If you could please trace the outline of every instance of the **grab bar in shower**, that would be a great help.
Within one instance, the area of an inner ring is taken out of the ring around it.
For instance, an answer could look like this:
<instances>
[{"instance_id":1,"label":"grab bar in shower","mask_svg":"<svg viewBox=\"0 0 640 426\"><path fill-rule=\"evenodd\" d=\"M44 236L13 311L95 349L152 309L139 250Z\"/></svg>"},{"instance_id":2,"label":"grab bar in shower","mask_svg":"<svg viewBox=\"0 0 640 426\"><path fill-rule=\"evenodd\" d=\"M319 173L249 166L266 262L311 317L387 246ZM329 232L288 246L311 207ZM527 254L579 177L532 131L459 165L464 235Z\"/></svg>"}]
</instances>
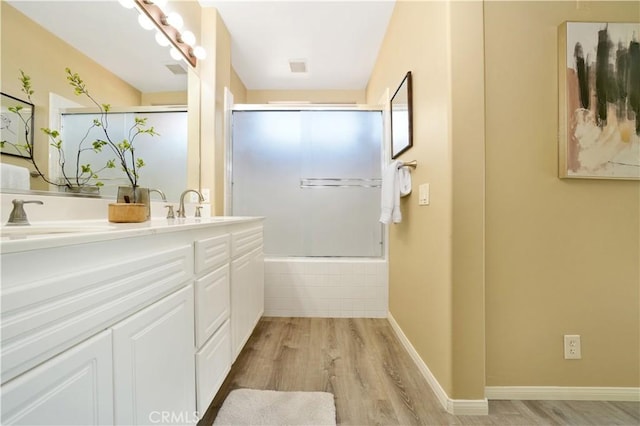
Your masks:
<instances>
[{"instance_id":1,"label":"grab bar in shower","mask_svg":"<svg viewBox=\"0 0 640 426\"><path fill-rule=\"evenodd\" d=\"M311 188L334 187L346 188L351 187L376 188L381 187L381 179L377 178L368 179L362 178L300 178L300 188Z\"/></svg>"}]
</instances>

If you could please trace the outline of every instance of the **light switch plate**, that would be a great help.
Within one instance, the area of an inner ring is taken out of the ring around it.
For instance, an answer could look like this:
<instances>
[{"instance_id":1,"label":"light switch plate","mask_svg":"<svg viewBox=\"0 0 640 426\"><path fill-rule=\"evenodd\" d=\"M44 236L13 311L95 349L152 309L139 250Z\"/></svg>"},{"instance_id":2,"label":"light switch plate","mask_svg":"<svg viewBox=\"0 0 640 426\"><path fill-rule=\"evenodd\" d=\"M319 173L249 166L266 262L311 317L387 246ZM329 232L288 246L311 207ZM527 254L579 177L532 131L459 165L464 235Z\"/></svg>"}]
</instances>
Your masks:
<instances>
[{"instance_id":1,"label":"light switch plate","mask_svg":"<svg viewBox=\"0 0 640 426\"><path fill-rule=\"evenodd\" d=\"M423 184L419 185L419 197L418 204L421 205L429 205L430 201L430 188L428 183Z\"/></svg>"}]
</instances>

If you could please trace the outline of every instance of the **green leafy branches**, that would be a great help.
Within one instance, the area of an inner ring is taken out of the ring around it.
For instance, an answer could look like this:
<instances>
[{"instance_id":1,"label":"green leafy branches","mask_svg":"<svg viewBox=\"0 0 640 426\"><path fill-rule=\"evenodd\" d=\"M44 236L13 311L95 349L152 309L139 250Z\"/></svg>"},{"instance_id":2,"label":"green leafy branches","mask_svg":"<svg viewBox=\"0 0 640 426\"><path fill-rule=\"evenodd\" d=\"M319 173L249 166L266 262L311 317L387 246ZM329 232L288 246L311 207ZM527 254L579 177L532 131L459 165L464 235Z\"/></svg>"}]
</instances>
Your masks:
<instances>
[{"instance_id":1,"label":"green leafy branches","mask_svg":"<svg viewBox=\"0 0 640 426\"><path fill-rule=\"evenodd\" d=\"M127 177L132 187L138 187L139 171L145 164L143 159L136 157L134 143L136 138L144 133L153 136L159 135L155 131L153 127L148 127L146 121L148 119L135 117L134 123L128 131L128 138L120 141L114 141L111 137L108 131L108 114L111 109L110 104L100 104L91 96L84 82L77 73L73 73L69 68L66 68L67 78L70 84L74 89L76 95L85 95L99 110L99 118L94 120L93 126L102 128L104 138L95 140L101 145L100 149L104 146L108 147L116 157L113 163L107 163L107 168L115 167L115 163L119 164L121 169Z\"/></svg>"},{"instance_id":2,"label":"green leafy branches","mask_svg":"<svg viewBox=\"0 0 640 426\"><path fill-rule=\"evenodd\" d=\"M92 184L99 187L104 185L101 181L97 181L99 178L98 173L106 169L115 167L113 160L108 160L104 166L99 169L94 170L90 164L81 164L82 157L83 153L88 151L101 152L105 143L98 140L93 141L91 146L86 146L86 142L93 126L91 126L86 131L78 146L76 153L74 175L69 175L66 156L63 147L63 142L58 131L47 128L40 129L48 135L51 141L50 146L57 150L58 156L58 163L66 186L73 186L80 187ZM92 180L96 180L95 182L91 183Z\"/></svg>"},{"instance_id":3,"label":"green leafy branches","mask_svg":"<svg viewBox=\"0 0 640 426\"><path fill-rule=\"evenodd\" d=\"M64 143L58 130L46 128L40 129L50 138L50 146L56 150L58 155L58 164L62 175L60 182L53 182L42 173L36 161L33 150L33 146L27 142L23 144L16 144L5 141L0 141L0 146L11 145L20 153L31 161L40 177L48 183L58 186L79 187L90 185L103 186L103 182L97 181L99 173L105 170L120 167L133 187L138 187L139 169L145 166L144 160L136 156L134 143L139 136L145 134L152 136L158 135L154 128L147 125L146 118L135 118L134 123L129 130L127 138L120 141L113 140L108 130L109 124L108 120L111 109L110 104L102 104L97 102L89 92L86 84L80 76L69 68L65 68L66 80L73 89L76 96L86 96L98 109L98 118L94 119L80 140L75 155L75 169L71 170L65 154ZM110 159L101 167L95 170L90 163L83 160L85 154L102 152L104 148L108 149L115 155L115 159ZM32 115L26 118L21 106L9 107L9 110L19 116L25 125L25 141L29 141L29 132L31 128ZM30 102L34 92L32 86L30 77L20 69L21 91L26 95ZM101 135L94 139L89 136L95 133L96 128Z\"/></svg>"}]
</instances>

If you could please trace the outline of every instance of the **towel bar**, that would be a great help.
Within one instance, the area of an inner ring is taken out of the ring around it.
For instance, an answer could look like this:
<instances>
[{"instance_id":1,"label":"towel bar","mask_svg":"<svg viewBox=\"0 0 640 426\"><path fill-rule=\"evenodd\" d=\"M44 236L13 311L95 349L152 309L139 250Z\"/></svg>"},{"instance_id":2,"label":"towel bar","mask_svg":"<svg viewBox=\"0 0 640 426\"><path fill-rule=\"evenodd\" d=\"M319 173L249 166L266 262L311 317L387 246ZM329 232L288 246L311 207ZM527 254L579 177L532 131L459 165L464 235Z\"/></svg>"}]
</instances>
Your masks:
<instances>
[{"instance_id":1,"label":"towel bar","mask_svg":"<svg viewBox=\"0 0 640 426\"><path fill-rule=\"evenodd\" d=\"M370 179L358 178L300 178L300 188L337 187L354 187L375 188L381 186L381 179L377 178Z\"/></svg>"}]
</instances>

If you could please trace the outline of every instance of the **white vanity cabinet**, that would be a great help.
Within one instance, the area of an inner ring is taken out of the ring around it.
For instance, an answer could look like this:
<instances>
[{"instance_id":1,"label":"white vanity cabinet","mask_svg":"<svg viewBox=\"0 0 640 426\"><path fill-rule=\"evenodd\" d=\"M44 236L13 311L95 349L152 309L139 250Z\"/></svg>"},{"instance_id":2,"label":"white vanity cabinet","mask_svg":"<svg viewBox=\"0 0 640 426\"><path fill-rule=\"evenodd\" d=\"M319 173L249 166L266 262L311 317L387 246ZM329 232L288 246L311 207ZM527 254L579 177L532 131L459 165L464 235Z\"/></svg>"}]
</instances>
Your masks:
<instances>
[{"instance_id":1,"label":"white vanity cabinet","mask_svg":"<svg viewBox=\"0 0 640 426\"><path fill-rule=\"evenodd\" d=\"M194 424L205 411L221 385L232 364L234 318L244 318L246 314L236 315L233 310L257 312L257 302L249 297L232 301L231 292L237 278L240 288L252 288L252 296L263 287L263 273L256 263L261 259L262 229L260 219L232 219L225 221L170 224L166 221L127 225L108 232L62 238L52 237L20 241L2 240L1 333L1 424L8 424ZM252 235L249 251L234 259L234 235ZM252 331L245 320L241 327L247 335ZM248 254L253 261L244 261Z\"/></svg>"}]
</instances>

